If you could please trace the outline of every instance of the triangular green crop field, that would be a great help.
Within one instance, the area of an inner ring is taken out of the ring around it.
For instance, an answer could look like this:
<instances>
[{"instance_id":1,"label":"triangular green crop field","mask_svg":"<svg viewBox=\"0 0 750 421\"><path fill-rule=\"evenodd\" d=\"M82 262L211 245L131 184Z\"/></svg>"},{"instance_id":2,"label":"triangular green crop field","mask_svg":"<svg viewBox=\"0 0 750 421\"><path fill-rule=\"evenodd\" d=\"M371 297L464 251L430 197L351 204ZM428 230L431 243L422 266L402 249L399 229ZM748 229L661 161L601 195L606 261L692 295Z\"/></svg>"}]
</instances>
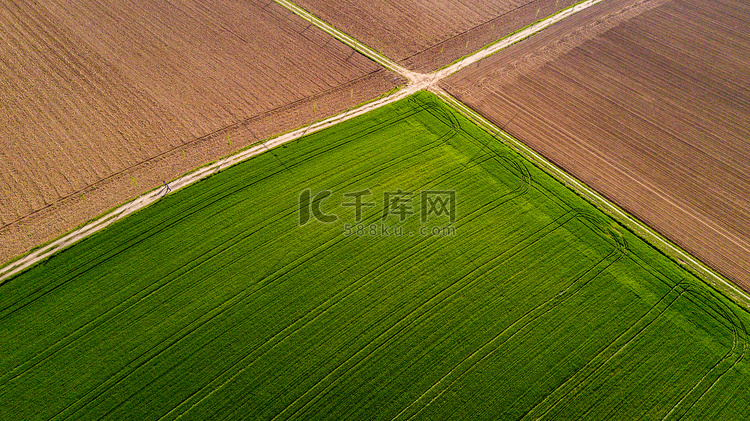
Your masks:
<instances>
[{"instance_id":1,"label":"triangular green crop field","mask_svg":"<svg viewBox=\"0 0 750 421\"><path fill-rule=\"evenodd\" d=\"M35 420L144 419L355 419L359 420L568 419L743 419L748 407L747 323L745 312L432 95L421 93L269 151L173 194L0 285L0 419Z\"/></svg>"}]
</instances>

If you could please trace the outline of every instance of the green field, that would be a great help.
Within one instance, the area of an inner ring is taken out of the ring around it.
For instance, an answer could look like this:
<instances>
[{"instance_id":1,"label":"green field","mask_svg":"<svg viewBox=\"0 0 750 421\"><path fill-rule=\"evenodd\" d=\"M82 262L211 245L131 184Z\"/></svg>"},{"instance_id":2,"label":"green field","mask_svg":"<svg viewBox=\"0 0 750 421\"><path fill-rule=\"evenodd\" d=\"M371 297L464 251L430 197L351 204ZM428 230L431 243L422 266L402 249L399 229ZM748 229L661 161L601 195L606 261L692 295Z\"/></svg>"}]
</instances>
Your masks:
<instances>
[{"instance_id":1,"label":"green field","mask_svg":"<svg viewBox=\"0 0 750 421\"><path fill-rule=\"evenodd\" d=\"M0 420L193 419L465 420L470 419L745 419L750 402L746 328L749 315L612 221L426 92L272 150L176 193L102 231L0 286ZM325 224L313 217L300 227L300 194L308 190L324 212L339 219ZM421 213L424 191L455 192L455 220L451 224L446 194L423 222ZM354 199L343 194L369 189L360 228L347 226L355 221ZM414 195L402 197L383 220L385 195L400 190ZM318 203L314 195L327 189L332 194Z\"/></svg>"}]
</instances>

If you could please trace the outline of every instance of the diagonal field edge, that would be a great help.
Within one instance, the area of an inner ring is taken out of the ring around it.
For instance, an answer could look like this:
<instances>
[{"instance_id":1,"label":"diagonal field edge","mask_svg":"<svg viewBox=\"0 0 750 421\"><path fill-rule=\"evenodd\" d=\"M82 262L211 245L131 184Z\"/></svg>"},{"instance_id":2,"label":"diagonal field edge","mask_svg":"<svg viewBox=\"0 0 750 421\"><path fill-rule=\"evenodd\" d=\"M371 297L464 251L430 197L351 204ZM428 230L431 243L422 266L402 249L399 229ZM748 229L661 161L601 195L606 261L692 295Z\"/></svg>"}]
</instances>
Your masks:
<instances>
[{"instance_id":1,"label":"diagonal field edge","mask_svg":"<svg viewBox=\"0 0 750 421\"><path fill-rule=\"evenodd\" d=\"M352 37L340 31L293 3L287 0L273 0L277 3L303 19L311 23L320 29L367 57L386 68L407 77L411 80L414 73L397 64L381 54L363 44Z\"/></svg>"},{"instance_id":2,"label":"diagonal field edge","mask_svg":"<svg viewBox=\"0 0 750 421\"><path fill-rule=\"evenodd\" d=\"M217 161L205 167L196 170L169 183L171 190L176 191L227 168L273 148L306 135L316 132L396 101L415 93L418 89L408 86L384 98L372 102L321 121L255 145L239 153ZM119 207L109 213L71 233L64 236L18 260L11 263L0 269L0 285L13 276L41 261L112 224L122 217L126 216L155 202L162 197L163 188L159 188Z\"/></svg>"},{"instance_id":3,"label":"diagonal field edge","mask_svg":"<svg viewBox=\"0 0 750 421\"><path fill-rule=\"evenodd\" d=\"M406 87L388 96L311 125L261 143L246 150L221 160L174 180L170 184L173 190L177 190L270 149L303 136L308 133L313 133L369 111L399 100L438 82L440 77L444 77L509 45L535 33L571 14L572 9L568 9L566 15L557 14L517 33L505 40L483 49L453 65L430 75L426 75L409 71L347 35L329 25L287 0L274 0L279 4L381 65L405 77L410 81ZM18 260L12 261L0 269L0 285L13 276L115 222L121 217L126 216L153 203L161 197L161 190L155 190L121 206L71 233L65 235ZM575 11L582 10L602 0L590 0L576 6Z\"/></svg>"},{"instance_id":4,"label":"diagonal field edge","mask_svg":"<svg viewBox=\"0 0 750 421\"><path fill-rule=\"evenodd\" d=\"M696 272L703 281L747 310L750 309L750 294L739 288L706 265L678 247L663 237L644 223L627 213L618 206L573 176L569 174L518 140L506 133L472 109L441 89L435 88L430 90L466 117L484 129L499 136L499 140L510 146L524 157L538 166L544 171L576 192L593 205L603 211L608 215L631 230L650 244L674 259L681 259L686 263L678 262L679 265Z\"/></svg>"}]
</instances>

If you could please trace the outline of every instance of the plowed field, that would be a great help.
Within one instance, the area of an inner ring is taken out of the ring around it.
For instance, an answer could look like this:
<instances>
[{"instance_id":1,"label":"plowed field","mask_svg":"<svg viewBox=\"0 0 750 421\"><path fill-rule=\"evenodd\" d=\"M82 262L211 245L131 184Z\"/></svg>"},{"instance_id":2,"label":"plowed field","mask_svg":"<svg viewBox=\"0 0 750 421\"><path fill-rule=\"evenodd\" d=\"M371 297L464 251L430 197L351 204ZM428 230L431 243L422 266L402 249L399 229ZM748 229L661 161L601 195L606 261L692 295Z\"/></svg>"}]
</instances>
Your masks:
<instances>
[{"instance_id":1,"label":"plowed field","mask_svg":"<svg viewBox=\"0 0 750 421\"><path fill-rule=\"evenodd\" d=\"M321 0L300 0L295 3L363 43L380 51L393 60L414 71L426 72L435 70L463 56L578 2L581 0L505 0L492 2L476 0L441 1L437 0L408 0L396 2L356 0L325 1Z\"/></svg>"},{"instance_id":2,"label":"plowed field","mask_svg":"<svg viewBox=\"0 0 750 421\"><path fill-rule=\"evenodd\" d=\"M631 1L604 2L455 75L441 83L445 89L510 133L547 157L743 287L750 291L750 87L750 34L747 30L750 8L741 1Z\"/></svg>"},{"instance_id":3,"label":"plowed field","mask_svg":"<svg viewBox=\"0 0 750 421\"><path fill-rule=\"evenodd\" d=\"M400 82L377 65L272 2L221 0L206 6L196 1L168 2L84 1L80 0L41 2L21 0L0 5L0 182L0 262L60 234L114 206L183 173L258 140L331 115L384 93Z\"/></svg>"}]
</instances>

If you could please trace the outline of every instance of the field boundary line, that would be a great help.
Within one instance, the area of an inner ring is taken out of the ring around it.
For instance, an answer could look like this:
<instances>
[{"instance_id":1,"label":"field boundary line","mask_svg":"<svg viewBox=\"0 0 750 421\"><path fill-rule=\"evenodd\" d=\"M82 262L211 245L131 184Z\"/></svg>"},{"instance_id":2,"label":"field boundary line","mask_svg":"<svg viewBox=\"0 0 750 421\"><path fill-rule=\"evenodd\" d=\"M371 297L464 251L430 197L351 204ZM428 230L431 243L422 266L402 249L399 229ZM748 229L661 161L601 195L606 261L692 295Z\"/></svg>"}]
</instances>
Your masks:
<instances>
[{"instance_id":1,"label":"field boundary line","mask_svg":"<svg viewBox=\"0 0 750 421\"><path fill-rule=\"evenodd\" d=\"M588 0L577 4L479 50L444 68L428 74L413 72L403 67L311 14L288 0L273 0L278 4L379 64L409 80L406 86L386 96L318 122L261 142L245 150L195 170L171 182L170 187L175 191L277 146L334 125L409 96L421 90L429 90L479 126L496 135L527 159L573 190L595 206L673 259L681 266L690 269L715 289L750 311L750 295L631 215L546 159L490 122L473 110L436 86L438 82L456 72L538 32L574 14L598 3L603 0ZM155 189L119 207L74 231L55 240L19 259L13 260L0 269L0 285L13 276L107 226L128 215L153 203L162 196L160 189Z\"/></svg>"},{"instance_id":2,"label":"field boundary line","mask_svg":"<svg viewBox=\"0 0 750 421\"><path fill-rule=\"evenodd\" d=\"M501 141L512 148L541 169L571 189L593 205L665 254L680 266L687 269L722 294L741 306L746 310L750 310L750 295L707 266L648 226L573 176L569 174L523 143L502 130L475 111L440 88L432 87L430 90L466 117L489 132L498 136Z\"/></svg>"},{"instance_id":3,"label":"field boundary line","mask_svg":"<svg viewBox=\"0 0 750 421\"><path fill-rule=\"evenodd\" d=\"M444 68L433 72L435 76L436 80L441 80L462 69L518 42L533 35L566 18L596 4L603 0L588 0L572 6L535 23L496 42L471 54Z\"/></svg>"},{"instance_id":4,"label":"field boundary line","mask_svg":"<svg viewBox=\"0 0 750 421\"><path fill-rule=\"evenodd\" d=\"M362 54L388 69L397 73L409 80L409 85L417 85L421 89L427 89L435 85L441 80L456 72L532 35L568 17L604 0L587 0L571 6L504 37L472 53L445 67L427 74L411 71L341 31L288 0L273 0L278 4L292 12Z\"/></svg>"},{"instance_id":5,"label":"field boundary line","mask_svg":"<svg viewBox=\"0 0 750 421\"><path fill-rule=\"evenodd\" d=\"M419 90L416 86L407 85L385 97L367 103L357 108L348 110L326 119L258 143L240 152L193 171L168 183L172 192L174 192L237 164L283 144L324 129L412 95ZM76 230L61 237L19 259L11 262L0 269L0 285L10 278L41 261L114 223L121 218L139 210L159 200L163 195L163 186L159 187L124 204Z\"/></svg>"},{"instance_id":6,"label":"field boundary line","mask_svg":"<svg viewBox=\"0 0 750 421\"><path fill-rule=\"evenodd\" d=\"M392 61L383 55L341 31L338 30L329 24L288 0L274 0L276 3L302 18L363 55L371 59L382 66L392 71L411 79L413 79L415 73Z\"/></svg>"}]
</instances>

